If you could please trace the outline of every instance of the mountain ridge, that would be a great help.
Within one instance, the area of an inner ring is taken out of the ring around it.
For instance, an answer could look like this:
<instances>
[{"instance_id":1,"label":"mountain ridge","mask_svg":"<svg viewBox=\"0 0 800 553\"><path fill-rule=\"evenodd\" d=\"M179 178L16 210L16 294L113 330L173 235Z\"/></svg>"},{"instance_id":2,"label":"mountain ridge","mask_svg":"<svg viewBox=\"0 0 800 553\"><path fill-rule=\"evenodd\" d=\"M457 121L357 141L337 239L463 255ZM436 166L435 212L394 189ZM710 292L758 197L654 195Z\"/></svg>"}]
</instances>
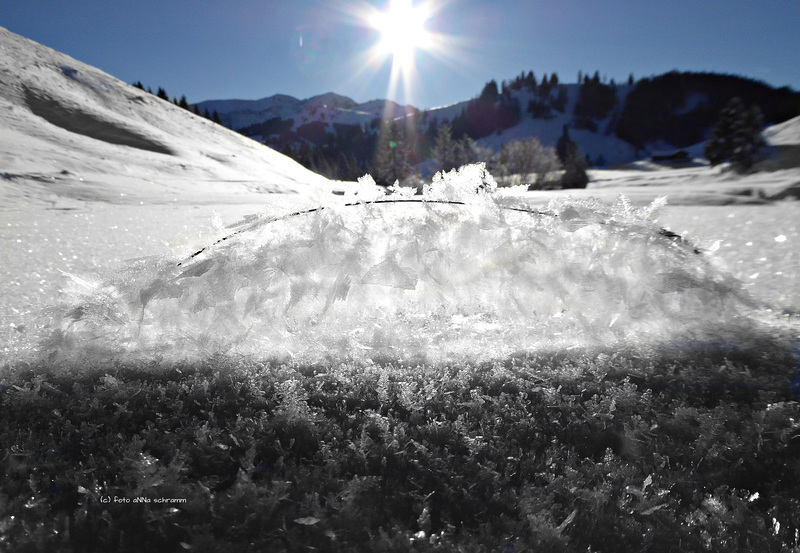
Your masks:
<instances>
[{"instance_id":1,"label":"mountain ridge","mask_svg":"<svg viewBox=\"0 0 800 553\"><path fill-rule=\"evenodd\" d=\"M207 100L194 105L201 111L217 112L222 123L232 129L238 130L276 118L297 118L298 122L292 126L295 130L298 126L317 120L346 124L369 124L375 117L384 117L388 108L389 116L394 118L418 112L417 108L409 105L403 106L392 101L377 99L359 104L350 98L333 92L328 92L303 99L299 99L289 95L277 94L255 100Z\"/></svg>"},{"instance_id":2,"label":"mountain ridge","mask_svg":"<svg viewBox=\"0 0 800 553\"><path fill-rule=\"evenodd\" d=\"M491 101L505 103L516 111L514 123L483 131L470 130L463 120L484 94L454 104L424 110L379 99L359 104L349 98L330 93L282 105L283 111L272 110L269 117L236 110L238 105L222 101L198 103L199 108L215 108L223 123L246 135L301 158L302 151L308 148L335 148L351 155L355 148L341 143L348 135L358 140L358 148L377 148L362 135L376 134L385 119L412 118L425 147L430 148L438 126L445 122L453 126L454 139L466 134L480 146L498 152L504 143L536 137L544 146L555 146L565 127L590 162L601 166L631 163L658 152L689 148L702 158L702 148L697 145L706 140L719 112L730 97L742 96L748 104L758 104L766 117L766 123L777 123L800 114L800 94L785 88L777 89L757 80L732 75L673 71L620 85L586 76L581 83L560 84L552 77L539 84L532 75L520 77L499 87L494 80L486 85L498 91ZM352 133L340 125L361 126ZM334 98L338 101L313 101L319 98ZM418 157L424 159L429 153L422 152ZM363 169L367 160L358 159Z\"/></svg>"}]
</instances>

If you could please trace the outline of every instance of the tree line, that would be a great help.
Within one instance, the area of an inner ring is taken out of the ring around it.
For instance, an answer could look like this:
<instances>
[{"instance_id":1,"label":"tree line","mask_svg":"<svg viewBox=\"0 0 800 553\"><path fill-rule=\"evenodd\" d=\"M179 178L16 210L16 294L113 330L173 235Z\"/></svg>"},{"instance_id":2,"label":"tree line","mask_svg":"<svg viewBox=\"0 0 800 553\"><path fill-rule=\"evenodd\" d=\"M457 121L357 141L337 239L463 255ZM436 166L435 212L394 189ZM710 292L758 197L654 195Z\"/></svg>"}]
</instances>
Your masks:
<instances>
[{"instance_id":1,"label":"tree line","mask_svg":"<svg viewBox=\"0 0 800 553\"><path fill-rule=\"evenodd\" d=\"M220 117L215 109L211 114L207 108L202 112L199 109L197 105L190 106L185 95L182 95L179 99L175 97L170 98L164 88L158 87L157 91L155 94L150 87L145 88L143 84L139 81L132 84L135 87L154 95L159 98L165 101L170 102L177 106L192 112L196 115L201 116L218 124L222 125Z\"/></svg>"}]
</instances>

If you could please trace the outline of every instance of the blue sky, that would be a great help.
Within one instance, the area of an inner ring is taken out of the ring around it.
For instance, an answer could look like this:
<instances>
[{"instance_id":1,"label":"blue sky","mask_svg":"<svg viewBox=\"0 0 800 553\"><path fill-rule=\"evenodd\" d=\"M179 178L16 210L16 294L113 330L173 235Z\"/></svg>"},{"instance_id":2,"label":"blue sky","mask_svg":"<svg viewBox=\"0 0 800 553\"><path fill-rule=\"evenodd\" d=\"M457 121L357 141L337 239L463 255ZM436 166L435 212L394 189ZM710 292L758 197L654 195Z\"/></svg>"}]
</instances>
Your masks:
<instances>
[{"instance_id":1,"label":"blue sky","mask_svg":"<svg viewBox=\"0 0 800 553\"><path fill-rule=\"evenodd\" d=\"M444 105L476 96L487 81L508 79L531 69L539 77L556 71L561 82L576 82L578 70L624 81L632 72L636 78L663 73L673 69L733 73L800 90L800 0L668 0L526 0L426 0L432 14L424 28L441 36L440 51L416 51L416 72L405 88L399 86L393 99L422 108ZM0 26L56 49L129 82L140 81L154 89L164 87L173 96L185 94L190 102L214 99L256 99L280 93L302 98L333 91L361 102L388 96L392 58L368 66L364 56L381 38L357 14L386 7L384 1L300 0L269 1L257 0L139 0L135 1L93 0L1 0Z\"/></svg>"}]
</instances>

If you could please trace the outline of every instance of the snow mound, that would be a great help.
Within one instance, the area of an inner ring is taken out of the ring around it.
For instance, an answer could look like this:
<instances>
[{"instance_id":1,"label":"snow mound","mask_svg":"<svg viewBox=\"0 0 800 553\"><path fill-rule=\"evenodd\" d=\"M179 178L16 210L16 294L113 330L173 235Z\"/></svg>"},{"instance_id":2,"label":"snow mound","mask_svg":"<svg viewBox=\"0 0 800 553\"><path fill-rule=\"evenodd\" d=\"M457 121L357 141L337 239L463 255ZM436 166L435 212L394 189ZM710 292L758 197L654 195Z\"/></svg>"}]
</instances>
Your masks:
<instances>
[{"instance_id":1,"label":"snow mound","mask_svg":"<svg viewBox=\"0 0 800 553\"><path fill-rule=\"evenodd\" d=\"M371 201L328 200L324 206L275 219L256 217L229 236L185 259L144 259L104 278L75 278L64 304L54 310L39 352L50 359L196 358L219 353L311 362L366 360L442 363L491 360L543 349L631 345L648 348L668 344L732 342L752 332L750 302L735 280L716 271L706 256L660 232L651 220L660 203L638 210L622 199L615 207L591 201L560 200L541 212L521 206L518 196L496 190L484 166L477 165L437 176L421 197L394 195Z\"/></svg>"}]
</instances>

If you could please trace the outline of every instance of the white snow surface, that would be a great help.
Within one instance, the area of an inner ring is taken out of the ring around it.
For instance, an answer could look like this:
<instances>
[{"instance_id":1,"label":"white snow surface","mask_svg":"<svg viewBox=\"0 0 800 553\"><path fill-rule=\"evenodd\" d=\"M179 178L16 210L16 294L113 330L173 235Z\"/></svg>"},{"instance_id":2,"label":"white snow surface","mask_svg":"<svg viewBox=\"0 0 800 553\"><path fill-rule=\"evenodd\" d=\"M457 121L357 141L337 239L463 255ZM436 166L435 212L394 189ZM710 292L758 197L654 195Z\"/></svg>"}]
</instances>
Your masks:
<instances>
[{"instance_id":1,"label":"white snow surface","mask_svg":"<svg viewBox=\"0 0 800 553\"><path fill-rule=\"evenodd\" d=\"M0 27L0 203L31 196L50 198L54 203L63 198L127 202L185 201L221 203L251 201L265 193L310 193L321 188L331 188L334 184L275 151L127 84L99 70Z\"/></svg>"},{"instance_id":2,"label":"white snow surface","mask_svg":"<svg viewBox=\"0 0 800 553\"><path fill-rule=\"evenodd\" d=\"M330 198L317 208L282 217L254 217L238 226L226 238L178 261L168 257L141 259L98 279L74 275L64 303L54 309L36 339L38 354L57 361L128 359L192 359L219 354L320 363L354 360L439 363L492 361L523 352L568 348L624 347L655 348L677 344L741 343L759 335L754 302L740 283L688 246L660 235L653 219L664 201L639 209L622 200L614 207L590 200L553 201L544 211L525 207L523 191L498 189L481 164L436 176L421 199L400 195L372 201Z\"/></svg>"}]
</instances>

